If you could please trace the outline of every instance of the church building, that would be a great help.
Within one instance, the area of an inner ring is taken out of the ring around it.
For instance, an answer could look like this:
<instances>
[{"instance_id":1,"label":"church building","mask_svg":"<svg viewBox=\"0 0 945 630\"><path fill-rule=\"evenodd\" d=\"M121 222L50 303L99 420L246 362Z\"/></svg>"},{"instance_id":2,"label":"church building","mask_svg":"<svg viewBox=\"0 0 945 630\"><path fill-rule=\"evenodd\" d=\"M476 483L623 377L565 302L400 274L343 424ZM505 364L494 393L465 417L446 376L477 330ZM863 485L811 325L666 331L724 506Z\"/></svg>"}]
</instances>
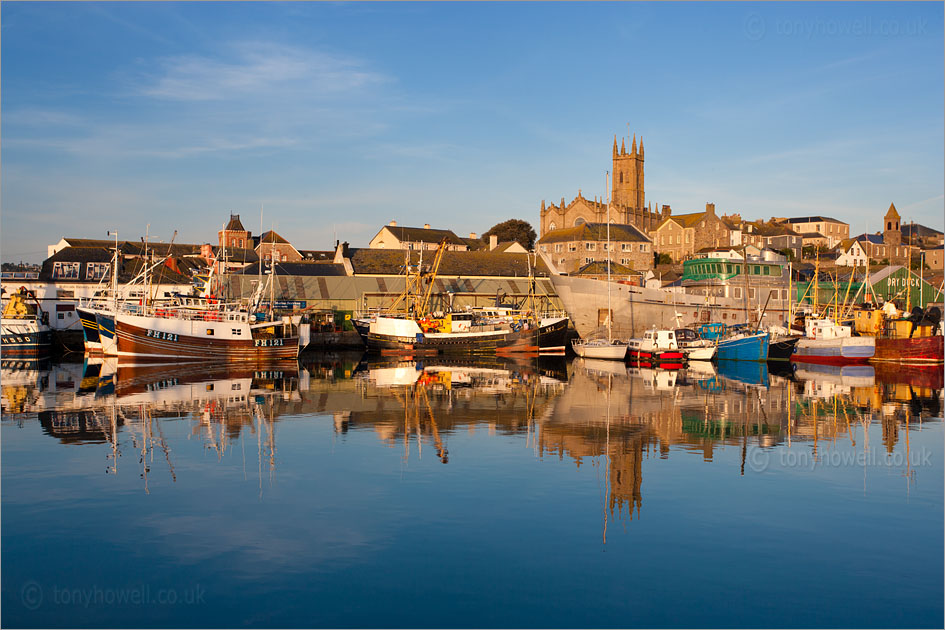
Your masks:
<instances>
[{"instance_id":1,"label":"church building","mask_svg":"<svg viewBox=\"0 0 945 630\"><path fill-rule=\"evenodd\" d=\"M635 133L628 153L625 140L621 140L619 147L615 135L612 154L610 223L631 225L644 232L654 229L663 217L671 213L669 206L663 206L662 213L655 212L645 201L644 172L644 149L642 136L638 148ZM547 204L543 199L540 210L540 237L555 230L575 227L585 223L607 223L608 213L605 199L585 199L579 189L577 196L568 204L563 197L559 205Z\"/></svg>"}]
</instances>

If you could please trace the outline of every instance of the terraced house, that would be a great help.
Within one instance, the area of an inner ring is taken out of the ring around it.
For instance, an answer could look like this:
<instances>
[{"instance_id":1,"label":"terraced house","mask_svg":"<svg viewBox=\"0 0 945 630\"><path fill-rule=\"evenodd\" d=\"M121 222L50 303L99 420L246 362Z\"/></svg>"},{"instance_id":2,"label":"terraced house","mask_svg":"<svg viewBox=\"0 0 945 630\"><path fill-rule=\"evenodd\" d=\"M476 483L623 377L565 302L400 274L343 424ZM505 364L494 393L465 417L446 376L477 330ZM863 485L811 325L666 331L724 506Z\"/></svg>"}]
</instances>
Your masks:
<instances>
[{"instance_id":1,"label":"terraced house","mask_svg":"<svg viewBox=\"0 0 945 630\"><path fill-rule=\"evenodd\" d=\"M696 251L707 248L732 247L732 227L715 214L715 205L707 202L705 212L666 216L651 233L654 249L661 254L668 254L676 263L692 257Z\"/></svg>"},{"instance_id":2,"label":"terraced house","mask_svg":"<svg viewBox=\"0 0 945 630\"><path fill-rule=\"evenodd\" d=\"M581 223L574 227L553 230L544 234L538 241L538 250L552 262L559 272L572 273L593 262L610 260L636 271L651 269L653 264L653 241L641 230L630 224L610 224L608 244L608 231L606 223Z\"/></svg>"}]
</instances>

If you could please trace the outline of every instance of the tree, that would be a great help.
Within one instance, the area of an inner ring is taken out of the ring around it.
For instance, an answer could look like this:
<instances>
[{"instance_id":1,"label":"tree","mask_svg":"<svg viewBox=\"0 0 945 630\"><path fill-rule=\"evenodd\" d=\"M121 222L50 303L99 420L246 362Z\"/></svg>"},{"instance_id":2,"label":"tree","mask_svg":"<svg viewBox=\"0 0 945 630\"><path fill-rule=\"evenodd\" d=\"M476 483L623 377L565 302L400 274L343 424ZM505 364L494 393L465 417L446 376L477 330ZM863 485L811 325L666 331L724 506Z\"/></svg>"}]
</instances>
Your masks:
<instances>
[{"instance_id":1,"label":"tree","mask_svg":"<svg viewBox=\"0 0 945 630\"><path fill-rule=\"evenodd\" d=\"M654 266L666 264L672 264L672 259L670 255L665 253L654 252Z\"/></svg>"},{"instance_id":2,"label":"tree","mask_svg":"<svg viewBox=\"0 0 945 630\"><path fill-rule=\"evenodd\" d=\"M495 235L499 242L512 241L517 242L530 251L533 249L537 235L533 228L528 222L518 219L510 219L501 223L495 225L482 235L481 239L484 243L489 244L490 236Z\"/></svg>"}]
</instances>

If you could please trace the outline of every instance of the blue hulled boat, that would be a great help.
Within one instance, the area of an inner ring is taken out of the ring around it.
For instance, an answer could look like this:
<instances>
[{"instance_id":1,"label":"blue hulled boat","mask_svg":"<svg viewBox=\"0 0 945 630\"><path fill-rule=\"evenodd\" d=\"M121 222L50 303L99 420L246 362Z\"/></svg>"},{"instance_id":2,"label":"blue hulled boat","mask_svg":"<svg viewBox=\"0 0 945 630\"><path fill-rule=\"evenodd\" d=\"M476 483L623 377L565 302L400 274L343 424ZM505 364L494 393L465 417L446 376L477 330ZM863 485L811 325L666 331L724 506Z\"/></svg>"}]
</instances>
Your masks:
<instances>
[{"instance_id":1,"label":"blue hulled boat","mask_svg":"<svg viewBox=\"0 0 945 630\"><path fill-rule=\"evenodd\" d=\"M767 361L770 334L766 332L748 332L737 334L719 341L717 352L718 360L753 361Z\"/></svg>"}]
</instances>

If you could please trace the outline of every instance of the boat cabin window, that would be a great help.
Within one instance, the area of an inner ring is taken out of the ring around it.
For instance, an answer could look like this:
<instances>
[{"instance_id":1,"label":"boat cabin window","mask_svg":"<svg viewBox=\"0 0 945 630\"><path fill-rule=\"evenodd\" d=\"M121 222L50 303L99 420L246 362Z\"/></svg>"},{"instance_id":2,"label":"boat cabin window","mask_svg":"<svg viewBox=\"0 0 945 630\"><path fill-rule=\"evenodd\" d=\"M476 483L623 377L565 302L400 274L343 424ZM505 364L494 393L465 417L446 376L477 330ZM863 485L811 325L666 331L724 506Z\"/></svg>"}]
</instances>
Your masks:
<instances>
[{"instance_id":1,"label":"boat cabin window","mask_svg":"<svg viewBox=\"0 0 945 630\"><path fill-rule=\"evenodd\" d=\"M210 328L207 328L206 330L206 334L211 336L214 335L214 329Z\"/></svg>"},{"instance_id":2,"label":"boat cabin window","mask_svg":"<svg viewBox=\"0 0 945 630\"><path fill-rule=\"evenodd\" d=\"M473 318L472 314L468 314L462 313L464 314L453 314L451 318L455 321L471 321Z\"/></svg>"}]
</instances>

